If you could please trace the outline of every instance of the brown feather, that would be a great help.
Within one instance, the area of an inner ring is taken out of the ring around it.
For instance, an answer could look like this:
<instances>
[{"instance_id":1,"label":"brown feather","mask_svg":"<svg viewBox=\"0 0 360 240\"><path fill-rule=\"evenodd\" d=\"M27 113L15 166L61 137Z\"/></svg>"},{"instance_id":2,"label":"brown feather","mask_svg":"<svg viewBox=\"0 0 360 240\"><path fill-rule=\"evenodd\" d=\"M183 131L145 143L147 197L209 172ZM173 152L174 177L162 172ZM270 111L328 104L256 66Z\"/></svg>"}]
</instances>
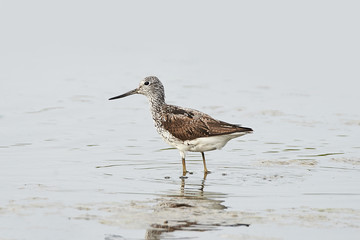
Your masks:
<instances>
[{"instance_id":1,"label":"brown feather","mask_svg":"<svg viewBox=\"0 0 360 240\"><path fill-rule=\"evenodd\" d=\"M163 127L168 131L175 137L183 141L187 140L191 140L202 137L207 137L228 134L239 132L252 132L252 128L247 128L214 119L208 115L193 109L186 109L171 105L164 105L163 107L167 109L163 109L164 114L162 120Z\"/></svg>"}]
</instances>

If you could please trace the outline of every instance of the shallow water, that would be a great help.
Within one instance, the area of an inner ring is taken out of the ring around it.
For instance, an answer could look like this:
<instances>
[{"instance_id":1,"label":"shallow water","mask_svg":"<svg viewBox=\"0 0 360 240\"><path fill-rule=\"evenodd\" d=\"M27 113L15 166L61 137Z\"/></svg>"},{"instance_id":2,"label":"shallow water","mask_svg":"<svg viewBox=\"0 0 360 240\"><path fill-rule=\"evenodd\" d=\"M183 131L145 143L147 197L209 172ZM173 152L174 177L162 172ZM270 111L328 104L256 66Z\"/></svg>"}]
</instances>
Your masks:
<instances>
[{"instance_id":1,"label":"shallow water","mask_svg":"<svg viewBox=\"0 0 360 240\"><path fill-rule=\"evenodd\" d=\"M168 100L188 107L195 99L198 108L218 118L234 123L240 119L244 126L254 127L255 133L230 141L223 150L206 153L210 174L203 176L201 154L191 152L187 158L187 166L191 172L186 179L181 179L181 161L177 150L169 148L158 136L152 124L146 100L143 96L134 96L114 102L107 101L107 97L126 91L132 86L114 91L105 86L94 86L85 96L76 92L84 84L81 80L57 81L57 85L67 85L68 94L51 98L46 98L50 91L28 92L23 91L22 103L2 114L1 122L4 127L1 142L1 206L0 211L2 239L59 239L70 238L93 239L166 239L200 238L217 239L273 239L314 237L334 239L343 236L354 240L360 228L359 192L360 170L359 124L352 124L360 119L358 114L330 114L325 103L322 109L326 116L318 116L314 110L308 115L304 112L293 113L280 106L274 109L262 104L262 98L272 90L248 86L248 92L241 92L241 98L248 99L247 104L240 104L233 100L230 93L217 99L196 98L196 92L214 94L213 87L192 88L176 85L181 95L170 89ZM292 93L282 99L299 105L314 104L311 93L305 98ZM173 82L164 79L165 86L172 86ZM180 96L188 91L186 100ZM42 99L50 99L45 104ZM222 101L225 107L219 107Z\"/></svg>"},{"instance_id":2,"label":"shallow water","mask_svg":"<svg viewBox=\"0 0 360 240\"><path fill-rule=\"evenodd\" d=\"M345 10L338 16L347 16L336 20L320 4L295 6L270 5L263 9L251 4L241 8L242 14L238 14L238 5L233 2L233 9L220 13L221 19L213 17L212 11L218 11L220 6L211 4L203 17L211 28L198 27L198 11L191 12L185 20L179 12L185 6L178 6L172 16L161 10L174 8L164 3L146 8L155 11L155 21L141 15L136 4L118 8L120 3L100 6L88 3L89 11L79 20L78 12L83 12L83 5L59 4L52 13L52 6L40 5L51 12L38 11L35 4L27 7L38 15L25 12L12 16L21 10L9 3L2 3L14 11L3 11L0 16L14 20L11 26L5 26L1 44L0 105L0 240L41 239L245 239L358 239L360 232L360 132L358 55L360 38L353 30L359 17L358 12L332 5L326 6L335 11ZM106 99L135 88L143 77L156 73L164 83L168 103L198 109L219 119L253 128L255 133L232 140L220 151L206 152L209 174L204 177L201 153L188 153L186 166L190 172L185 179L181 179L182 170L179 152L167 146L157 134L152 122L145 97L138 95L110 102ZM118 33L118 23L129 23L128 18L133 20L131 27L124 25ZM287 15L286 8L291 7L300 11ZM145 42L138 42L149 33L154 37ZM165 14L169 21L166 25L158 15ZM239 23L246 22L241 31L236 33ZM299 35L316 37L310 42ZM35 35L23 37L30 28ZM193 9L203 10L203 5L198 3ZM94 11L104 18L94 20ZM290 21L283 21L273 16L285 17ZM214 29L223 34L213 37ZM61 9L69 14L65 20ZM303 19L303 11L307 11L307 18ZM321 25L324 18L328 28ZM188 41L188 34L195 37ZM53 25L63 27L51 29Z\"/></svg>"}]
</instances>

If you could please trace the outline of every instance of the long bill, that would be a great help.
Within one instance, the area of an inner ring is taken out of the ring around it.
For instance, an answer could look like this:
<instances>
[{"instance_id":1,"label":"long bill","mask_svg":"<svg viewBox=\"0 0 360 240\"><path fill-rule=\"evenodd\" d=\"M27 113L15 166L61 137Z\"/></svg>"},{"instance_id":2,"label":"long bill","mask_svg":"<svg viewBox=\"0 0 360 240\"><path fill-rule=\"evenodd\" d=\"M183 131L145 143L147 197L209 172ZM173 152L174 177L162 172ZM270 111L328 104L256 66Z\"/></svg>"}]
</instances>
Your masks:
<instances>
[{"instance_id":1,"label":"long bill","mask_svg":"<svg viewBox=\"0 0 360 240\"><path fill-rule=\"evenodd\" d=\"M121 98L135 94L139 93L138 92L138 89L133 89L135 90L132 90L128 92L121 95L110 98L109 99L109 100L113 100L116 99Z\"/></svg>"}]
</instances>

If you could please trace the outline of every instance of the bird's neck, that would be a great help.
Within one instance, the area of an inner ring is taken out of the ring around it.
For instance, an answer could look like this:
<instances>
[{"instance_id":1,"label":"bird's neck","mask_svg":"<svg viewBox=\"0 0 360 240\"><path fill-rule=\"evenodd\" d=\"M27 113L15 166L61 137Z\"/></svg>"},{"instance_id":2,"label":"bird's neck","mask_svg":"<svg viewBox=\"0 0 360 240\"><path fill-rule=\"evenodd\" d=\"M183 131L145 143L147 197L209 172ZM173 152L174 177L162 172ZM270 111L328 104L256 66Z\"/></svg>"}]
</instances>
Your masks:
<instances>
[{"instance_id":1,"label":"bird's neck","mask_svg":"<svg viewBox=\"0 0 360 240\"><path fill-rule=\"evenodd\" d=\"M150 107L150 110L156 127L159 123L160 124L162 116L163 108L163 107L166 103L165 104L165 100L163 97L160 97L156 98L148 98Z\"/></svg>"}]
</instances>

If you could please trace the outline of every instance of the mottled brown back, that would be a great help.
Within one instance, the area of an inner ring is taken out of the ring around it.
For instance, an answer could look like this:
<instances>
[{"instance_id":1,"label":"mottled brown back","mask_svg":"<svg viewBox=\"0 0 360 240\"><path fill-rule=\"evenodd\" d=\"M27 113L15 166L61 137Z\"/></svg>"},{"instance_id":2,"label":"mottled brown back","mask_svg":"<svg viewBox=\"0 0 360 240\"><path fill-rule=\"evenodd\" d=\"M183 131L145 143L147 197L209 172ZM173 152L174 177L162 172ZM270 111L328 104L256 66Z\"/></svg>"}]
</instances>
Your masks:
<instances>
[{"instance_id":1,"label":"mottled brown back","mask_svg":"<svg viewBox=\"0 0 360 240\"><path fill-rule=\"evenodd\" d=\"M197 138L229 134L239 132L252 132L251 128L242 127L238 125L228 123L214 119L208 115L193 109L186 109L175 106L169 105L164 105L164 114L161 120L164 128L177 138L183 141L188 140L192 140Z\"/></svg>"}]
</instances>

